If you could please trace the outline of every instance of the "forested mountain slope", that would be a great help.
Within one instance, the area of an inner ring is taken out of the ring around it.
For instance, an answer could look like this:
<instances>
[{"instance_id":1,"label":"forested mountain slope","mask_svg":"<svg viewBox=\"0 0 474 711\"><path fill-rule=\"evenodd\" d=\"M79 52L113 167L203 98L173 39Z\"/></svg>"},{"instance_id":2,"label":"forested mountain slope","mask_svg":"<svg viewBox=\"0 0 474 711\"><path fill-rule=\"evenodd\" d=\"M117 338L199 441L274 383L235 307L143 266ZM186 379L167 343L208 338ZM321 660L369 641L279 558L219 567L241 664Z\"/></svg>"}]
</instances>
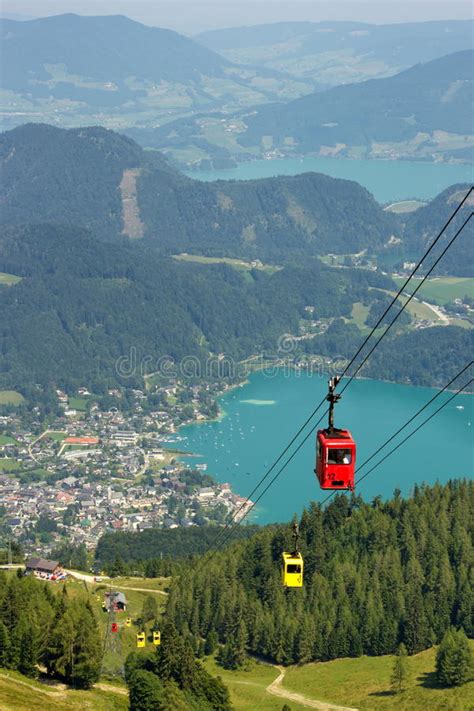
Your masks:
<instances>
[{"instance_id":1,"label":"forested mountain slope","mask_svg":"<svg viewBox=\"0 0 474 711\"><path fill-rule=\"evenodd\" d=\"M314 173L256 181L203 183L191 180L169 166L159 153L143 151L135 142L102 128L63 130L44 125L27 125L0 135L2 223L0 242L0 271L22 279L0 290L2 315L0 384L31 395L32 382L45 387L56 385L70 391L85 384L96 392L123 380L116 367L118 357L128 357L132 347L147 360L146 372L151 372L159 357L169 356L176 362L188 354L203 359L211 353L224 353L238 360L263 351L273 353L283 332L298 335L306 305L314 306L313 318L332 321L326 333L301 343L301 352L353 355L364 337L352 320L352 304L365 303L373 320L383 310L380 289L394 291L392 279L370 270L326 267L315 257L320 254L358 252L385 253L391 235L403 236L403 223L395 216L382 210L369 193L357 184ZM387 357L369 362L366 375L427 384L445 384L453 368L463 365L472 335L454 327L446 339L438 331L404 334L413 356L393 363L394 341L386 339ZM418 256L427 237L416 240L414 235L438 228L463 195L463 186L455 186L448 196L440 197L433 216L428 206L408 219L409 257ZM169 256L180 252L264 260L285 267L279 270L251 269L242 272L224 264L203 264L174 260ZM434 347L436 366L428 378L421 364ZM454 270L460 261L468 269L462 245L446 269ZM139 366L126 383L142 384L143 371ZM403 257L406 244L393 240Z\"/></svg>"},{"instance_id":2,"label":"forested mountain slope","mask_svg":"<svg viewBox=\"0 0 474 711\"><path fill-rule=\"evenodd\" d=\"M417 142L411 148L418 154L428 156L445 150L470 146L471 142L446 143L446 138L438 132L472 137L472 114L473 85L472 68L474 53L471 49L415 66L392 77L335 87L324 92L309 95L286 104L267 106L244 118L248 129L239 135L239 142L244 146L259 146L264 136L271 137L271 147L299 153L317 152L323 147L339 147L339 155L355 147L380 157L395 157L410 149L409 142Z\"/></svg>"},{"instance_id":3,"label":"forested mountain slope","mask_svg":"<svg viewBox=\"0 0 474 711\"><path fill-rule=\"evenodd\" d=\"M255 270L244 274L224 264L209 265L191 264L158 255L155 250L137 249L124 240L113 247L97 240L87 231L66 226L44 225L4 227L0 240L0 271L22 277L18 284L0 288L0 309L2 313L0 383L24 390L34 382L46 386L53 382L69 391L85 382L97 392L102 392L108 383L141 384L144 372L154 372L159 356L169 356L176 364L185 356L205 357L222 352L239 359L261 351L275 352L280 334L298 331L298 323L308 303L315 303L315 317L349 316L354 300L369 297L368 286L391 287L391 279L377 274L335 270L324 266L316 258L272 274ZM136 356L135 370L122 378L116 367L118 357L130 356L132 348ZM141 365L145 357L146 369Z\"/></svg>"},{"instance_id":4,"label":"forested mountain slope","mask_svg":"<svg viewBox=\"0 0 474 711\"><path fill-rule=\"evenodd\" d=\"M434 240L442 225L446 223L458 203L469 191L470 185L459 184L451 186L438 195L427 205L410 214L407 219L404 234L404 248L408 254L419 254ZM472 218L459 237L443 258L436 270L438 274L450 274L462 277L474 277L474 221ZM474 194L471 194L456 218L451 224L447 233L447 237L451 237L473 211L474 205ZM443 244L447 241L445 236Z\"/></svg>"},{"instance_id":5,"label":"forested mountain slope","mask_svg":"<svg viewBox=\"0 0 474 711\"><path fill-rule=\"evenodd\" d=\"M410 655L439 642L450 625L462 626L468 635L474 634L472 614L473 594L471 582L473 570L472 546L474 499L474 483L460 480L430 487L417 485L411 498L404 501L396 491L392 499L384 503L377 497L370 505L358 497L337 496L323 511L316 503L303 512L300 523L305 583L303 589L284 590L280 577L280 559L283 550L291 550L291 527L266 528L251 539L194 564L174 582L168 601L167 616L183 634L189 633L206 638L214 632L225 646L222 657L231 661L247 650L285 664L331 659L346 656L393 654L399 642L404 641ZM453 476L459 472L454 464Z\"/></svg>"},{"instance_id":6,"label":"forested mountain slope","mask_svg":"<svg viewBox=\"0 0 474 711\"><path fill-rule=\"evenodd\" d=\"M381 209L369 192L354 182L334 179L314 173L291 177L282 177L253 181L204 183L187 178L169 166L159 153L144 151L130 139L99 127L65 130L45 125L28 124L0 135L2 222L7 223L50 221L91 228L99 238L116 238L119 234L142 235L145 241L167 252L188 252L267 259L284 259L293 254L319 254L329 252L357 252L364 248L375 249L386 243L397 228L396 218ZM135 233L127 220L127 205L135 204ZM131 187L127 189L123 184L127 179Z\"/></svg>"}]
</instances>

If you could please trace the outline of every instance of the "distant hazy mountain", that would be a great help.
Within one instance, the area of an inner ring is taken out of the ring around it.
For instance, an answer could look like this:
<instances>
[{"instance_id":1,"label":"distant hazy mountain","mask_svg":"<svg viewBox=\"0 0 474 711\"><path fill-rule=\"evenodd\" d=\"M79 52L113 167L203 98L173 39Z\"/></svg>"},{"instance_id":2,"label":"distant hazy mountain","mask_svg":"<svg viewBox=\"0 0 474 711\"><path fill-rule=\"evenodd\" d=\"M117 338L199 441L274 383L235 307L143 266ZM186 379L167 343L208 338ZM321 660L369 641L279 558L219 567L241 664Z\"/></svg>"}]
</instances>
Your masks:
<instances>
[{"instance_id":1,"label":"distant hazy mountain","mask_svg":"<svg viewBox=\"0 0 474 711\"><path fill-rule=\"evenodd\" d=\"M247 130L239 135L239 142L244 146L257 146L297 153L318 152L322 154L359 155L369 154L373 156L390 158L418 156L426 158L467 149L472 145L473 51L469 50L449 55L411 68L393 77L333 88L321 93L315 93L289 103L263 107L246 117Z\"/></svg>"},{"instance_id":2,"label":"distant hazy mountain","mask_svg":"<svg viewBox=\"0 0 474 711\"><path fill-rule=\"evenodd\" d=\"M120 125L134 125L139 115L142 125L156 125L174 114L191 110L246 106L274 100L282 96L293 98L311 89L311 85L302 83L297 91L294 80L285 78L273 70L254 71L234 65L224 58L194 41L173 31L146 26L122 16L89 17L67 14L23 22L4 19L0 24L0 40L2 44L2 88L10 92L2 97L1 105L4 125L16 125L18 111L23 117L30 112L43 119L68 124L74 116L80 123L96 121L102 123L120 116Z\"/></svg>"},{"instance_id":3,"label":"distant hazy mountain","mask_svg":"<svg viewBox=\"0 0 474 711\"><path fill-rule=\"evenodd\" d=\"M73 77L83 77L86 82L104 83L104 87L97 87L97 91L114 93L118 90L126 91L126 79L134 77L138 80L163 81L200 81L201 75L222 77L229 62L213 52L173 31L148 27L122 16L108 16L90 17L67 14L18 23L6 20L2 21L2 38L4 57L2 80L5 88L25 90L33 94L55 94L58 90L57 83L75 83ZM57 67L64 74L63 79L54 80L54 71L47 68ZM118 86L108 88L106 84L114 84ZM128 87L129 95L133 91ZM68 82L68 76L73 78Z\"/></svg>"},{"instance_id":4,"label":"distant hazy mountain","mask_svg":"<svg viewBox=\"0 0 474 711\"><path fill-rule=\"evenodd\" d=\"M310 78L320 84L329 86L363 80L372 77L387 76L420 62L425 62L456 51L472 48L473 23L469 21L437 21L388 25L376 25L352 22L329 22L315 23L305 22L281 23L208 31L195 37L199 42L232 61L278 69L300 78Z\"/></svg>"}]
</instances>

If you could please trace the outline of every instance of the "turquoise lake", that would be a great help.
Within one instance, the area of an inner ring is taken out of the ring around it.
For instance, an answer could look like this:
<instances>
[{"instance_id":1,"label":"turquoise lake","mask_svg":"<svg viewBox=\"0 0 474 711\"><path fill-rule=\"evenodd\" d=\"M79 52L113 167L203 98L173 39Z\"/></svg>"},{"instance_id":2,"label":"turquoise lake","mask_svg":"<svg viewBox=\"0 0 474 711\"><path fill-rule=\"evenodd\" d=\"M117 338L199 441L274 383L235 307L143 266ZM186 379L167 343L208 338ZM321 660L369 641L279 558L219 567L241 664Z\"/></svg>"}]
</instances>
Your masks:
<instances>
[{"instance_id":1,"label":"turquoise lake","mask_svg":"<svg viewBox=\"0 0 474 711\"><path fill-rule=\"evenodd\" d=\"M431 199L445 188L456 183L471 183L473 179L473 168L467 164L452 164L409 161L335 159L320 157L305 157L300 159L257 160L239 164L235 169L187 172L189 176L199 180L207 181L236 179L243 180L271 177L279 175L294 175L310 171L323 173L332 177L353 180L365 187L382 203L406 199L417 198L423 200Z\"/></svg>"},{"instance_id":2,"label":"turquoise lake","mask_svg":"<svg viewBox=\"0 0 474 711\"><path fill-rule=\"evenodd\" d=\"M247 497L327 391L327 379L316 375L282 371L270 378L263 373L253 374L248 384L230 391L219 401L225 414L220 420L184 427L179 432L181 439L177 444L181 450L200 455L182 458L189 464L207 464L207 472L221 482L229 482L235 492ZM378 495L388 499L398 487L406 496L416 483L446 482L449 478L472 477L474 466L473 434L474 430L474 396L462 394L458 396L386 461L365 479L356 490L367 501ZM428 401L438 391L428 388L420 388L375 381L353 381L336 408L336 426L349 428L357 444L357 463L359 467L373 452ZM315 446L313 434L249 516L249 520L260 523L288 520L294 512L299 513L311 500L322 501L329 492L321 491L313 471ZM404 433L408 433L451 396L444 392ZM362 475L398 442L398 438L357 474L356 479ZM275 468L263 486L274 476ZM322 409L312 423L322 414Z\"/></svg>"}]
</instances>

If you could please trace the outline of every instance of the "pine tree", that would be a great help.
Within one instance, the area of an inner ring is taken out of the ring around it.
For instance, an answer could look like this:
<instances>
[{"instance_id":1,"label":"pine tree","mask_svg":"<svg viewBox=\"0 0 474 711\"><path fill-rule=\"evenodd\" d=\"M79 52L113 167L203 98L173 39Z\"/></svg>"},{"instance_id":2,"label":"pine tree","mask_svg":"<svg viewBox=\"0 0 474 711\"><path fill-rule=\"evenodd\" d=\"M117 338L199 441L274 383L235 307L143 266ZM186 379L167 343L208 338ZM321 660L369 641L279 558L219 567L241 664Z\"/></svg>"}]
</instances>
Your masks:
<instances>
[{"instance_id":1,"label":"pine tree","mask_svg":"<svg viewBox=\"0 0 474 711\"><path fill-rule=\"evenodd\" d=\"M163 685L158 676L146 670L141 669L133 672L128 682L130 699L130 711L161 711L167 708L166 700Z\"/></svg>"},{"instance_id":2,"label":"pine tree","mask_svg":"<svg viewBox=\"0 0 474 711\"><path fill-rule=\"evenodd\" d=\"M7 629L3 622L0 619L0 667L4 667L7 666L9 657L9 649L10 645L9 634Z\"/></svg>"},{"instance_id":3,"label":"pine tree","mask_svg":"<svg viewBox=\"0 0 474 711\"><path fill-rule=\"evenodd\" d=\"M464 684L469 678L471 670L472 660L472 655L467 637L462 629L457 631L453 628L446 632L438 649L436 659L436 674L438 682L444 686L458 686Z\"/></svg>"},{"instance_id":4,"label":"pine tree","mask_svg":"<svg viewBox=\"0 0 474 711\"><path fill-rule=\"evenodd\" d=\"M158 607L156 599L153 595L147 595L143 603L142 612L142 619L145 624L151 620L155 619L158 614Z\"/></svg>"},{"instance_id":5,"label":"pine tree","mask_svg":"<svg viewBox=\"0 0 474 711\"><path fill-rule=\"evenodd\" d=\"M45 657L46 665L49 673L59 676L67 680L70 680L74 667L74 645L76 633L75 621L70 607L66 607L64 612L55 623L48 647Z\"/></svg>"},{"instance_id":6,"label":"pine tree","mask_svg":"<svg viewBox=\"0 0 474 711\"><path fill-rule=\"evenodd\" d=\"M217 634L215 630L211 630L208 635L205 642L204 652L206 656L212 655L214 652L218 644L218 639Z\"/></svg>"},{"instance_id":7,"label":"pine tree","mask_svg":"<svg viewBox=\"0 0 474 711\"><path fill-rule=\"evenodd\" d=\"M218 656L219 663L226 669L235 670L243 667L245 663L246 659L247 629L243 618L241 618L238 623L235 635L230 636L226 644Z\"/></svg>"},{"instance_id":8,"label":"pine tree","mask_svg":"<svg viewBox=\"0 0 474 711\"><path fill-rule=\"evenodd\" d=\"M73 663L73 670L71 674L70 680L73 686L84 688L89 688L99 679L102 654L99 634L93 612L85 606L79 612L77 616L77 625L73 651L74 656Z\"/></svg>"},{"instance_id":9,"label":"pine tree","mask_svg":"<svg viewBox=\"0 0 474 711\"><path fill-rule=\"evenodd\" d=\"M402 642L398 648L395 658L392 671L391 680L391 688L397 693L401 693L403 690L407 675L407 651L405 646Z\"/></svg>"},{"instance_id":10,"label":"pine tree","mask_svg":"<svg viewBox=\"0 0 474 711\"><path fill-rule=\"evenodd\" d=\"M22 632L20 634L20 651L18 669L21 673L27 676L34 677L38 676L38 670L37 666L38 660L38 646L35 632L30 624L24 624Z\"/></svg>"}]
</instances>

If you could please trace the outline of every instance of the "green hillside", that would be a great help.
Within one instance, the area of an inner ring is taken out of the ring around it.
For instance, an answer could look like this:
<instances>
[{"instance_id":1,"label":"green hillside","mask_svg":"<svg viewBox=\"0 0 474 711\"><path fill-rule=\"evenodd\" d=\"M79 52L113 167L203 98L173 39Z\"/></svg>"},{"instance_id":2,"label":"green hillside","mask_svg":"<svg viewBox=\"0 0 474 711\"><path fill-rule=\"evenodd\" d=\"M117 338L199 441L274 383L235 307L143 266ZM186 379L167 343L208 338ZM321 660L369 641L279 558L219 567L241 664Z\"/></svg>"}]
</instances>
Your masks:
<instances>
[{"instance_id":1,"label":"green hillside","mask_svg":"<svg viewBox=\"0 0 474 711\"><path fill-rule=\"evenodd\" d=\"M93 711L129 711L128 695L125 689L116 690L117 685L111 685L112 689L108 691L105 683L88 691L66 689L61 685L56 686L39 682L31 679L11 670L0 669L0 699L2 711L42 711L46 709L53 711L83 711L84 707Z\"/></svg>"},{"instance_id":2,"label":"green hillside","mask_svg":"<svg viewBox=\"0 0 474 711\"><path fill-rule=\"evenodd\" d=\"M463 711L470 708L469 704L474 692L474 680L458 688L449 689L439 687L436 683L434 672L436 649L432 648L408 658L406 690L399 694L391 692L390 681L394 660L394 656L370 657L363 657L356 659L342 659L331 662L289 668L282 686L290 691L303 692L306 696L330 703L353 707L365 711L408 711L412 709L428 709L432 711L442 711L449 709ZM474 652L474 641L470 640L471 648Z\"/></svg>"},{"instance_id":3,"label":"green hillside","mask_svg":"<svg viewBox=\"0 0 474 711\"><path fill-rule=\"evenodd\" d=\"M462 140L458 143L450 144L436 132L464 136L472 134L470 105L472 101L472 71L473 51L466 50L415 66L392 77L335 87L322 93L312 94L286 104L264 107L244 119L248 130L238 136L242 146L261 146L264 136L269 147L302 154L319 151L323 147L339 147L338 155L350 155L350 149L356 147L373 157L399 157L410 152L419 156L441 154L451 148L464 148L472 144Z\"/></svg>"},{"instance_id":4,"label":"green hillside","mask_svg":"<svg viewBox=\"0 0 474 711\"><path fill-rule=\"evenodd\" d=\"M238 362L256 353L278 354L278 339L282 333L298 333L308 303L314 305L313 319L335 319L325 333L300 343L301 354L351 355L362 341L362 332L351 322L354 303L367 303L367 320L376 318L385 308L381 290L395 289L389 277L367 270L329 268L313 257L274 272L237 270L226 264L204 264L167 258L152 250L121 242L111 249L109 244L95 240L87 231L65 227L39 226L5 228L0 241L2 252L0 267L22 274L22 281L0 292L0 307L4 316L1 338L3 362L0 374L0 404L21 404L21 399L4 391L16 391L29 399L47 401L55 408L50 362L55 362L54 384L70 393L85 384L98 395L114 384L142 387L144 374L154 372L160 356L168 356L178 366L182 358L192 355L204 364L211 353L224 353ZM365 372L371 376L429 384L444 383L449 375L465 363L465 352L471 350L472 331L447 326L408 333L410 322L393 338L407 338L411 350L400 362L391 338L384 341L382 355L375 353ZM431 371L419 365L428 359L433 363ZM238 364L233 377L240 377ZM32 385L41 384L41 392Z\"/></svg>"},{"instance_id":5,"label":"green hillside","mask_svg":"<svg viewBox=\"0 0 474 711\"><path fill-rule=\"evenodd\" d=\"M471 546L474 484L466 480L456 480L444 485L416 485L412 496L404 501L397 490L389 501L382 501L378 496L370 505L359 497L334 496L324 509L312 502L300 518L300 549L304 562L304 584L302 589L284 589L281 583L281 551L292 550L290 525L263 529L248 541L241 541L213 555L202 565L193 565L174 582L169 594L166 613L178 630L207 638L213 632L224 646L220 658L225 668L241 668L244 650L284 666L344 657L379 656L393 653L402 642L411 656L439 643L451 625L463 628L468 636L473 637L471 573L473 564Z\"/></svg>"},{"instance_id":6,"label":"green hillside","mask_svg":"<svg viewBox=\"0 0 474 711\"><path fill-rule=\"evenodd\" d=\"M435 659L435 648L409 658L407 688L399 695L393 695L390 690L390 676L394 658L390 656L382 657L362 657L358 659L342 659L324 663L304 665L288 669L280 686L283 693L295 693L304 695L309 700L354 707L363 711L377 711L382 708L388 711L409 711L426 708L435 711L464 711L469 708L469 703L474 691L474 681L453 690L438 688L432 682ZM91 691L77 691L43 684L12 671L0 670L0 699L4 711L39 711L47 706L55 711L82 710L85 704L93 711L125 711L128 707L127 691L115 683L102 682ZM292 711L303 711L307 706L268 692L267 688L278 676L278 670L267 664L250 661L244 671L231 672L223 669L215 663L214 658L208 657L203 662L205 669L215 676L219 675L229 689L235 711L280 711L286 700Z\"/></svg>"},{"instance_id":7,"label":"green hillside","mask_svg":"<svg viewBox=\"0 0 474 711\"><path fill-rule=\"evenodd\" d=\"M51 381L50 362L55 361L55 376L59 385L70 391L87 381L94 393L102 393L110 381L127 385L142 384L143 375L154 371L160 356L169 356L177 365L184 356L192 355L204 361L212 353L223 352L238 360L258 352L274 352L281 332L296 332L306 304L315 303L315 317L350 315L353 301L364 295L370 299L369 286L391 287L391 279L375 273L337 270L324 266L316 259L272 273L238 271L227 265L190 263L160 256L156 251L139 249L126 243L112 248L79 228L43 226L5 228L0 241L2 252L1 262L24 276L20 283L0 291L0 302L4 320L2 339L3 364L0 381L5 390L20 388L22 392L36 382L48 388ZM124 372L116 367L119 358L127 358ZM43 348L34 347L41 340Z\"/></svg>"},{"instance_id":8,"label":"green hillside","mask_svg":"<svg viewBox=\"0 0 474 711\"><path fill-rule=\"evenodd\" d=\"M159 153L144 151L131 139L101 128L64 130L45 125L29 124L0 135L0 158L3 168L0 196L2 200L2 223L55 222L92 229L101 238L133 237L138 242L145 241L173 254L184 251L215 256L258 258L269 261L278 256L281 260L297 254L319 254L329 251L347 253L383 245L397 229L396 217L383 211L369 192L354 182L334 179L315 173L253 181L204 183L190 179L170 167Z\"/></svg>"},{"instance_id":9,"label":"green hillside","mask_svg":"<svg viewBox=\"0 0 474 711\"><path fill-rule=\"evenodd\" d=\"M471 185L459 184L448 188L437 196L426 206L422 207L407 217L404 233L404 248L408 254L415 254L425 249L431 243L438 233L441 226L446 223L458 202L465 197ZM471 248L474 236L474 221L471 219L460 237L445 256L436 271L437 274L461 277L474 277L474 250ZM442 241L443 247L446 243L449 236L450 238L473 210L474 198L472 193L450 227ZM468 291L460 295L465 296Z\"/></svg>"}]
</instances>

